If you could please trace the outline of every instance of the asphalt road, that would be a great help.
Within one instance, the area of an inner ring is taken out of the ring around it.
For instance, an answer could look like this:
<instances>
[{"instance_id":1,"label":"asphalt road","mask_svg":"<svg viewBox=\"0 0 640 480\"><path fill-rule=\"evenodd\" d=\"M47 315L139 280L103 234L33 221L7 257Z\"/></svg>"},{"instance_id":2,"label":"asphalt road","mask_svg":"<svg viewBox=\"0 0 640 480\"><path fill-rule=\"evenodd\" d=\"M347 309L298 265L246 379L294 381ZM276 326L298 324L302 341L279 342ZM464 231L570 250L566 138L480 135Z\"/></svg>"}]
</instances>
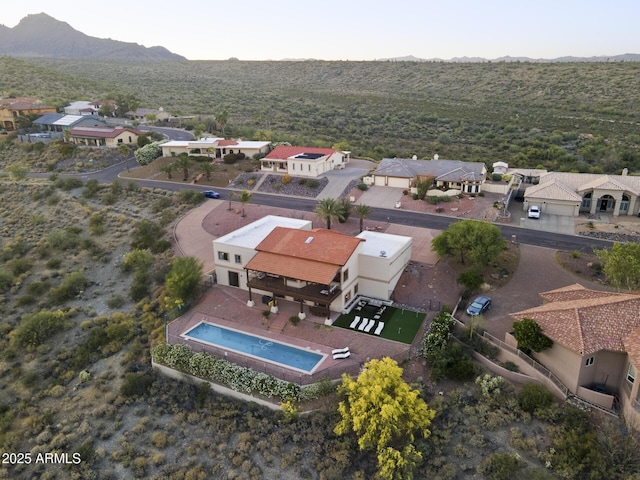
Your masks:
<instances>
[{"instance_id":1,"label":"asphalt road","mask_svg":"<svg viewBox=\"0 0 640 480\"><path fill-rule=\"evenodd\" d=\"M589 253L596 249L609 248L614 242L575 235L569 235L533 230L513 226L496 224L501 231L504 238L510 241L515 238L516 242L561 250ZM457 218L402 210L374 208L368 218L376 221L441 230L446 229L451 223L461 220ZM96 179L101 183L107 184L118 178L118 174L129 168L135 168L137 164L133 155L126 161L97 172L70 176L80 177L84 182L90 179ZM251 203L282 208L292 208L292 198L277 195L252 192ZM170 191L179 191L185 189L191 189L202 191L212 188L207 186L188 185L172 182L167 182L143 180L134 180L139 186L164 189ZM145 127L162 133L167 138L174 140L187 140L192 138L192 134L183 130L159 127ZM318 200L295 198L295 209L306 211L313 211ZM216 188L223 198L228 198L228 193L233 190L222 188ZM34 177L47 177L51 174L29 174Z\"/></svg>"}]
</instances>

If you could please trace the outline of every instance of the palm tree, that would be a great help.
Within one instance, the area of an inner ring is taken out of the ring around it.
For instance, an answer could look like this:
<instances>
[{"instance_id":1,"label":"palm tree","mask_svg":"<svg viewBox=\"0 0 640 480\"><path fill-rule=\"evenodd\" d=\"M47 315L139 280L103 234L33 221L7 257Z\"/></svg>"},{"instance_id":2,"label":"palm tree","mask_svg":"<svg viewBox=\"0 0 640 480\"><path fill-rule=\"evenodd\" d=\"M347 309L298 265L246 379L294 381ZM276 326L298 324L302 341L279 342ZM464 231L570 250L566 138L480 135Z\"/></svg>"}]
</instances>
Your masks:
<instances>
[{"instance_id":1,"label":"palm tree","mask_svg":"<svg viewBox=\"0 0 640 480\"><path fill-rule=\"evenodd\" d=\"M172 179L172 172L176 170L177 166L175 163L170 163L161 168L161 172L166 173L168 179Z\"/></svg>"},{"instance_id":2,"label":"palm tree","mask_svg":"<svg viewBox=\"0 0 640 480\"><path fill-rule=\"evenodd\" d=\"M242 206L242 217L245 217L245 204L250 202L251 197L252 195L248 190L244 189L238 196L238 201L241 202Z\"/></svg>"},{"instance_id":3,"label":"palm tree","mask_svg":"<svg viewBox=\"0 0 640 480\"><path fill-rule=\"evenodd\" d=\"M211 181L211 174L214 169L214 167L209 161L205 161L205 162L200 163L200 168L201 172L205 174L207 181Z\"/></svg>"},{"instance_id":4,"label":"palm tree","mask_svg":"<svg viewBox=\"0 0 640 480\"><path fill-rule=\"evenodd\" d=\"M332 198L326 198L319 201L318 205L314 208L314 213L323 220L327 222L327 229L331 230L331 222L333 218L339 220L344 217L342 212L342 208L337 200Z\"/></svg>"},{"instance_id":5,"label":"palm tree","mask_svg":"<svg viewBox=\"0 0 640 480\"><path fill-rule=\"evenodd\" d=\"M231 191L228 195L229 206L228 207L228 211L231 211L232 209L231 203L233 198L235 198L236 194L235 192Z\"/></svg>"},{"instance_id":6,"label":"palm tree","mask_svg":"<svg viewBox=\"0 0 640 480\"><path fill-rule=\"evenodd\" d=\"M184 153L182 153L178 156L178 160L176 162L176 166L183 169L183 177L184 175L183 181L187 181L189 176L189 174L188 170L192 163L190 158L189 158L188 154Z\"/></svg>"},{"instance_id":7,"label":"palm tree","mask_svg":"<svg viewBox=\"0 0 640 480\"><path fill-rule=\"evenodd\" d=\"M363 230L363 225L364 221L371 213L371 207L365 204L358 204L355 208L355 212L356 214L359 218L359 222L360 232L364 231Z\"/></svg>"},{"instance_id":8,"label":"palm tree","mask_svg":"<svg viewBox=\"0 0 640 480\"><path fill-rule=\"evenodd\" d=\"M229 115L227 111L223 109L223 110L215 114L215 118L217 122L220 127L222 134L223 138L225 135L225 128L228 122Z\"/></svg>"}]
</instances>

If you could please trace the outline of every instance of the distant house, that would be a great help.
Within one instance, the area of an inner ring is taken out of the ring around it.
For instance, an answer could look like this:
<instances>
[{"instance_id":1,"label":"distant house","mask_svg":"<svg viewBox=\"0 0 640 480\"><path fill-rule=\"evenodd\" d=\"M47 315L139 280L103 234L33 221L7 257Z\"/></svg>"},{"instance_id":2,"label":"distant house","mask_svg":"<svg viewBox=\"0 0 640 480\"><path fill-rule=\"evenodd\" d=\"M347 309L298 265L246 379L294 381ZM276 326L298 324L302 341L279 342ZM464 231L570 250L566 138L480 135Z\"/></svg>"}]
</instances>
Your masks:
<instances>
[{"instance_id":1,"label":"distant house","mask_svg":"<svg viewBox=\"0 0 640 480\"><path fill-rule=\"evenodd\" d=\"M157 109L139 108L134 111L129 111L125 113L125 116L134 120L141 122L147 122L147 116L151 114L155 115L156 121L167 121L171 117L170 113L166 112L163 108Z\"/></svg>"},{"instance_id":2,"label":"distant house","mask_svg":"<svg viewBox=\"0 0 640 480\"><path fill-rule=\"evenodd\" d=\"M63 138L65 131L69 131L74 128L87 127L106 127L107 125L105 121L93 115L70 115L52 113L44 115L33 121L33 126L41 132L48 132L52 138Z\"/></svg>"},{"instance_id":3,"label":"distant house","mask_svg":"<svg viewBox=\"0 0 640 480\"><path fill-rule=\"evenodd\" d=\"M213 241L214 259L218 284L237 287L248 291L248 305L255 305L255 295L285 298L299 303L301 316L305 315L304 308L319 307L324 309L328 319L330 311L341 311L349 306L359 294L388 301L411 256L412 239L408 237L366 231L354 237L321 228L313 229L310 221L274 216L267 216Z\"/></svg>"},{"instance_id":4,"label":"distant house","mask_svg":"<svg viewBox=\"0 0 640 480\"><path fill-rule=\"evenodd\" d=\"M185 153L190 156L208 156L214 158L221 158L230 153L241 153L250 158L257 154L264 155L270 150L271 143L266 141L248 141L228 139L213 137L205 137L197 140L185 141L170 141L161 145L163 154L166 157L179 155Z\"/></svg>"},{"instance_id":5,"label":"distant house","mask_svg":"<svg viewBox=\"0 0 640 480\"><path fill-rule=\"evenodd\" d=\"M544 213L568 216L577 216L581 213L587 213L592 215L603 214L616 216L623 215L638 215L640 211L640 176L628 176L625 169L622 175L573 173L561 172L550 172L540 175L538 185L528 187L525 192L523 210L527 210L529 205L538 205Z\"/></svg>"},{"instance_id":6,"label":"distant house","mask_svg":"<svg viewBox=\"0 0 640 480\"><path fill-rule=\"evenodd\" d=\"M640 426L640 379L636 377L640 369L640 295L606 292L587 289L578 284L542 293L543 305L511 314L514 320L529 318L535 320L542 328L542 333L554 341L553 348L534 354L537 359L557 376L571 392L595 404L609 409L613 408L616 399L620 399L626 418L633 416L637 425Z\"/></svg>"},{"instance_id":7,"label":"distant house","mask_svg":"<svg viewBox=\"0 0 640 480\"><path fill-rule=\"evenodd\" d=\"M97 101L76 101L69 104L68 106L64 107L64 113L71 115L98 115L99 111L102 106L106 104L110 104L115 106L115 102L112 100L99 100Z\"/></svg>"},{"instance_id":8,"label":"distant house","mask_svg":"<svg viewBox=\"0 0 640 480\"><path fill-rule=\"evenodd\" d=\"M436 157L432 160L424 160L388 158L383 159L371 176L365 178L365 182L375 186L394 187L408 189L414 187L417 179L431 177L436 187L458 190L463 193L478 193L482 191L482 187L485 182L487 170L485 164L481 162L467 162L452 160L441 160Z\"/></svg>"},{"instance_id":9,"label":"distant house","mask_svg":"<svg viewBox=\"0 0 640 480\"><path fill-rule=\"evenodd\" d=\"M312 177L316 177L331 170L336 169L344 168L349 161L350 152L340 151L330 148L303 147L297 146L286 146L280 145L275 148L260 160L261 166L261 171L268 172L286 173L293 176Z\"/></svg>"},{"instance_id":10,"label":"distant house","mask_svg":"<svg viewBox=\"0 0 640 480\"><path fill-rule=\"evenodd\" d=\"M56 107L43 105L36 99L23 97L17 98L6 98L0 99L0 128L10 132L20 128L19 124L20 118L28 118L35 115L42 115L46 113L56 113Z\"/></svg>"},{"instance_id":11,"label":"distant house","mask_svg":"<svg viewBox=\"0 0 640 480\"><path fill-rule=\"evenodd\" d=\"M119 127L78 127L71 129L69 136L69 142L72 143L90 146L95 146L116 147L120 145L133 145L137 144L138 137L144 132L130 128L117 126Z\"/></svg>"}]
</instances>

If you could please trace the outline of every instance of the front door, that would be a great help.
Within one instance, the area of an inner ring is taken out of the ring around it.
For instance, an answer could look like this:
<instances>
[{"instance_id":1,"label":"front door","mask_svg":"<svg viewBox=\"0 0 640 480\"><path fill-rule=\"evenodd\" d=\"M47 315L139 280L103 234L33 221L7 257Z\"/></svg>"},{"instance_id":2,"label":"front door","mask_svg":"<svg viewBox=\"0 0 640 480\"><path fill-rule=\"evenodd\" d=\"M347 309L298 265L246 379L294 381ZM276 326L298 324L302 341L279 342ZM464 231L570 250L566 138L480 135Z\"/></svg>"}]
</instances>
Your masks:
<instances>
[{"instance_id":1,"label":"front door","mask_svg":"<svg viewBox=\"0 0 640 480\"><path fill-rule=\"evenodd\" d=\"M229 280L229 284L230 286L239 287L239 275L237 272L229 271L228 274Z\"/></svg>"}]
</instances>

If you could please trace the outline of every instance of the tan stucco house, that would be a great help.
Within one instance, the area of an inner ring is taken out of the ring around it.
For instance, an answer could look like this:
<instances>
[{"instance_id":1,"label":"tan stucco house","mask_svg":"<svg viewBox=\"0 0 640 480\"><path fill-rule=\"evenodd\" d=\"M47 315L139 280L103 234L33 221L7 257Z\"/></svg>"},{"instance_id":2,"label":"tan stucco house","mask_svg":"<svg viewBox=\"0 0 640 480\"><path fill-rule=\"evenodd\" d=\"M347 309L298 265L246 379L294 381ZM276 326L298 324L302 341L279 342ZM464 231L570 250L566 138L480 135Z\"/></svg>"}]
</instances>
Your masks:
<instances>
[{"instance_id":1,"label":"tan stucco house","mask_svg":"<svg viewBox=\"0 0 640 480\"><path fill-rule=\"evenodd\" d=\"M527 188L524 194L524 202L523 209L527 210L530 205L539 205L543 213L568 216L577 216L581 213L594 215L603 214L616 216L625 215L637 215L640 211L640 176L628 176L625 171L622 175L573 173L561 172L550 172L540 175L539 184Z\"/></svg>"},{"instance_id":2,"label":"tan stucco house","mask_svg":"<svg viewBox=\"0 0 640 480\"><path fill-rule=\"evenodd\" d=\"M331 311L338 312L348 309L359 295L382 300L388 300L410 258L412 238L367 231L353 237L322 228L313 229L310 221L274 216L267 216L213 241L214 258L217 282L223 285L234 286L248 291L248 303L251 307L265 295L276 298L280 297L300 303L300 317L306 316L305 308L318 307L324 311L328 320Z\"/></svg>"},{"instance_id":3,"label":"tan stucco house","mask_svg":"<svg viewBox=\"0 0 640 480\"><path fill-rule=\"evenodd\" d=\"M279 145L260 160L261 166L261 171L287 174L298 177L316 177L334 169L343 169L349 161L350 157L350 152L346 151L341 151L329 148L290 146Z\"/></svg>"},{"instance_id":4,"label":"tan stucco house","mask_svg":"<svg viewBox=\"0 0 640 480\"><path fill-rule=\"evenodd\" d=\"M235 140L215 137L204 137L196 140L186 141L170 141L161 145L164 157L175 156L185 153L190 156L207 156L213 158L223 158L225 155L234 153L236 154L243 153L246 157L251 158L255 155L264 155L269 152L271 146L271 142L265 141L244 141L240 139Z\"/></svg>"},{"instance_id":5,"label":"tan stucco house","mask_svg":"<svg viewBox=\"0 0 640 480\"><path fill-rule=\"evenodd\" d=\"M365 183L376 186L393 187L407 189L414 187L416 179L431 177L435 187L450 190L458 190L462 193L480 193L486 178L487 169L485 164L481 162L466 162L436 158L429 160L386 158L382 160L372 175L364 178Z\"/></svg>"},{"instance_id":6,"label":"tan stucco house","mask_svg":"<svg viewBox=\"0 0 640 480\"><path fill-rule=\"evenodd\" d=\"M37 99L24 97L18 97L16 98L6 98L0 99L0 128L9 131L13 131L19 128L19 123L21 118L28 118L33 115L42 115L48 113L56 113L56 107L43 105Z\"/></svg>"},{"instance_id":7,"label":"tan stucco house","mask_svg":"<svg viewBox=\"0 0 640 480\"><path fill-rule=\"evenodd\" d=\"M552 348L533 354L537 360L554 373L572 393L594 404L610 409L617 408L617 400L625 416L640 426L640 396L639 391L640 379L637 374L640 370L640 294L616 293L587 289L581 285L575 284L566 287L542 293L543 305L511 314L514 320L529 318L535 320L542 328L542 332L554 342Z\"/></svg>"},{"instance_id":8,"label":"tan stucco house","mask_svg":"<svg viewBox=\"0 0 640 480\"><path fill-rule=\"evenodd\" d=\"M136 145L138 138L143 132L130 128L118 126L116 127L81 127L71 129L69 135L69 142L81 145L94 146L117 147L120 145Z\"/></svg>"}]
</instances>

